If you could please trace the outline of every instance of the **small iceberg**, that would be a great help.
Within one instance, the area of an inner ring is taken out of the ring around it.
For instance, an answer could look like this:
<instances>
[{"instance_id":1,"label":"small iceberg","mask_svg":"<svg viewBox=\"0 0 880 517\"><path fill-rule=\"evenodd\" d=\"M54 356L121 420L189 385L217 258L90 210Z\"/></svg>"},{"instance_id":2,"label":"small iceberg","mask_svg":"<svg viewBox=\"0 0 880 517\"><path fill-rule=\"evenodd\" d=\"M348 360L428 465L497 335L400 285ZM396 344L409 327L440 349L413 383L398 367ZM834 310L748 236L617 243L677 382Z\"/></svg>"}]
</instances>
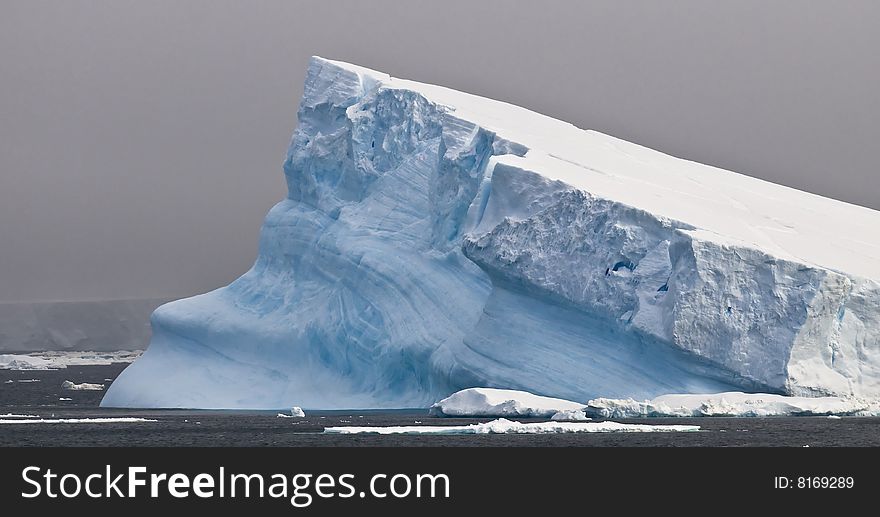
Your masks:
<instances>
[{"instance_id":1,"label":"small iceberg","mask_svg":"<svg viewBox=\"0 0 880 517\"><path fill-rule=\"evenodd\" d=\"M587 421L591 420L586 414L583 410L564 410L558 412L551 416L551 421Z\"/></svg>"},{"instance_id":2,"label":"small iceberg","mask_svg":"<svg viewBox=\"0 0 880 517\"><path fill-rule=\"evenodd\" d=\"M560 412L583 410L585 404L567 400L541 396L524 391L488 388L470 388L459 391L432 405L430 413L436 416L459 417L522 417L549 418Z\"/></svg>"},{"instance_id":3,"label":"small iceberg","mask_svg":"<svg viewBox=\"0 0 880 517\"><path fill-rule=\"evenodd\" d=\"M299 407L295 406L290 409L290 414L280 413L276 414L278 418L303 418L306 416L304 411Z\"/></svg>"},{"instance_id":4,"label":"small iceberg","mask_svg":"<svg viewBox=\"0 0 880 517\"><path fill-rule=\"evenodd\" d=\"M105 386L104 384L83 383L77 384L69 380L65 380L61 385L62 389L72 391L100 391L104 390Z\"/></svg>"}]
</instances>

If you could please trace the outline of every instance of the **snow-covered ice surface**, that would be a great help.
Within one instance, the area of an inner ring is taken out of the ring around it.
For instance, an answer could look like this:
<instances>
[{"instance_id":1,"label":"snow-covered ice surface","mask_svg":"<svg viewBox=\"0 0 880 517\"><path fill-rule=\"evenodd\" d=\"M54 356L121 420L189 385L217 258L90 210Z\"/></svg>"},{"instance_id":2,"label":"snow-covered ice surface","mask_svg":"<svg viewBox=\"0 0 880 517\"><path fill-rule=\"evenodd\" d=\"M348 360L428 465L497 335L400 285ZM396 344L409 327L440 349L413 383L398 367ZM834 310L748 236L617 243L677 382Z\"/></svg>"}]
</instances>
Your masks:
<instances>
[{"instance_id":1,"label":"snow-covered ice surface","mask_svg":"<svg viewBox=\"0 0 880 517\"><path fill-rule=\"evenodd\" d=\"M444 88L394 78L357 66L315 58L310 61L296 128L283 166L289 195L269 212L262 229L259 256L252 269L226 288L161 306L152 316L153 337L148 351L112 383L103 406L232 408L276 408L298 403L316 409L422 407L472 385L518 389L553 397L585 401L598 396L652 398L665 393L710 393L740 390L805 395L880 396L880 213L674 157L510 105Z\"/></svg>"},{"instance_id":2,"label":"snow-covered ice surface","mask_svg":"<svg viewBox=\"0 0 880 517\"><path fill-rule=\"evenodd\" d=\"M547 434L570 433L631 432L688 432L699 431L700 426L690 425L663 425L629 424L613 422L548 422L522 423L502 418L485 423L456 426L351 426L329 427L324 429L324 433L331 434L409 434L432 435L459 434Z\"/></svg>"},{"instance_id":3,"label":"snow-covered ice surface","mask_svg":"<svg viewBox=\"0 0 880 517\"><path fill-rule=\"evenodd\" d=\"M97 352L91 351L53 351L35 352L27 354L0 354L0 369L15 370L53 370L62 369L72 366L95 365L107 365L115 363L131 363L141 355L142 351L130 351Z\"/></svg>"},{"instance_id":4,"label":"snow-covered ice surface","mask_svg":"<svg viewBox=\"0 0 880 517\"><path fill-rule=\"evenodd\" d=\"M131 417L113 417L109 418L79 418L45 419L41 418L31 419L4 419L0 418L0 424L99 424L122 423L133 423L156 422L159 420Z\"/></svg>"},{"instance_id":5,"label":"snow-covered ice surface","mask_svg":"<svg viewBox=\"0 0 880 517\"><path fill-rule=\"evenodd\" d=\"M585 409L586 414L593 417L606 418L678 417L731 416L738 417L838 415L865 416L880 416L880 400L872 399L829 397L790 397L773 394L733 392L712 394L674 394L661 396L648 401L638 401L631 399L616 399L600 398L589 401Z\"/></svg>"},{"instance_id":6,"label":"snow-covered ice surface","mask_svg":"<svg viewBox=\"0 0 880 517\"><path fill-rule=\"evenodd\" d=\"M469 388L455 393L448 397L432 405L430 413L438 416L461 417L534 417L545 418L550 417L562 411L575 411L583 409L584 404L567 400L545 397L522 391L485 388Z\"/></svg>"},{"instance_id":7,"label":"snow-covered ice surface","mask_svg":"<svg viewBox=\"0 0 880 517\"><path fill-rule=\"evenodd\" d=\"M100 391L105 388L105 384L87 383L80 383L78 384L68 380L66 380L61 384L62 389L72 391Z\"/></svg>"}]
</instances>

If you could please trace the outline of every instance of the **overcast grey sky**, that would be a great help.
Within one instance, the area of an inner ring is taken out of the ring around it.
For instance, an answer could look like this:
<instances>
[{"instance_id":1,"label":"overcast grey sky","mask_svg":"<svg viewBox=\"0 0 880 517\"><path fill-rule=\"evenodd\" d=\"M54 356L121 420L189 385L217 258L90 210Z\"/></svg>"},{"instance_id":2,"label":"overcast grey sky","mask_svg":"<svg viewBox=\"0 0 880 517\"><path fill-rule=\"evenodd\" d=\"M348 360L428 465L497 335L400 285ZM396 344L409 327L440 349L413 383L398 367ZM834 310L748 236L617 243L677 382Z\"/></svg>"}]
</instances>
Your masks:
<instances>
[{"instance_id":1,"label":"overcast grey sky","mask_svg":"<svg viewBox=\"0 0 880 517\"><path fill-rule=\"evenodd\" d=\"M259 227L266 211L285 194L280 166L293 126L308 57L313 54L357 63L410 79L436 83L518 104L562 119L677 155L870 207L880 209L877 151L880 134L880 2L756 2L655 1L637 2L313 1L0 1L0 301L185 296L224 285L249 268L256 254Z\"/></svg>"}]
</instances>

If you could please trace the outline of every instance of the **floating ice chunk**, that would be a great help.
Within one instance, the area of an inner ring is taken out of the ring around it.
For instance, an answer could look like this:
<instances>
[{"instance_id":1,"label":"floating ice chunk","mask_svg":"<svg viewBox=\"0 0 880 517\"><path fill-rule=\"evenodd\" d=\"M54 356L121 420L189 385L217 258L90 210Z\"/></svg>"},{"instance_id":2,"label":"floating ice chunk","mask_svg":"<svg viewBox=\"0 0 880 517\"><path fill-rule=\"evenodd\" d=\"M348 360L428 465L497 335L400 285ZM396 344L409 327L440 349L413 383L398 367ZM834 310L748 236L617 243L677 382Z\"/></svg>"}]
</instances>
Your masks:
<instances>
[{"instance_id":1,"label":"floating ice chunk","mask_svg":"<svg viewBox=\"0 0 880 517\"><path fill-rule=\"evenodd\" d=\"M299 407L294 406L291 410L290 414L282 413L278 413L277 416L279 418L303 418L306 416L304 411Z\"/></svg>"},{"instance_id":2,"label":"floating ice chunk","mask_svg":"<svg viewBox=\"0 0 880 517\"><path fill-rule=\"evenodd\" d=\"M61 397L57 400L62 401L72 401L72 398Z\"/></svg>"},{"instance_id":3,"label":"floating ice chunk","mask_svg":"<svg viewBox=\"0 0 880 517\"><path fill-rule=\"evenodd\" d=\"M105 388L105 384L82 383L78 384L71 382L73 381L66 380L61 384L62 389L72 391L100 391Z\"/></svg>"},{"instance_id":4,"label":"floating ice chunk","mask_svg":"<svg viewBox=\"0 0 880 517\"><path fill-rule=\"evenodd\" d=\"M839 420L843 418L842 417L837 415L829 415L828 414L827 419Z\"/></svg>"},{"instance_id":5,"label":"floating ice chunk","mask_svg":"<svg viewBox=\"0 0 880 517\"><path fill-rule=\"evenodd\" d=\"M432 405L430 413L438 416L461 417L527 417L548 418L561 411L575 411L583 409L585 404L562 399L540 396L523 391L488 388L469 388L457 392Z\"/></svg>"},{"instance_id":6,"label":"floating ice chunk","mask_svg":"<svg viewBox=\"0 0 880 517\"><path fill-rule=\"evenodd\" d=\"M583 410L562 410L552 415L551 420L556 421L587 421L591 419L588 418Z\"/></svg>"},{"instance_id":7,"label":"floating ice chunk","mask_svg":"<svg viewBox=\"0 0 880 517\"><path fill-rule=\"evenodd\" d=\"M13 370L46 370L53 369L53 362L41 358L28 355L8 354L2 354L0 357L0 369Z\"/></svg>"},{"instance_id":8,"label":"floating ice chunk","mask_svg":"<svg viewBox=\"0 0 880 517\"><path fill-rule=\"evenodd\" d=\"M8 413L6 414L0 415L0 418L41 418L37 415L27 415Z\"/></svg>"},{"instance_id":9,"label":"floating ice chunk","mask_svg":"<svg viewBox=\"0 0 880 517\"><path fill-rule=\"evenodd\" d=\"M0 419L0 424L98 424L121 423L131 423L158 422L158 420L141 418L125 417L115 417L111 418L92 418L70 419Z\"/></svg>"},{"instance_id":10,"label":"floating ice chunk","mask_svg":"<svg viewBox=\"0 0 880 517\"><path fill-rule=\"evenodd\" d=\"M631 432L690 432L699 430L701 426L691 425L662 425L628 424L613 422L548 422L522 423L501 418L486 423L461 426L353 426L329 427L324 429L324 433L331 434L414 434L435 435L458 434L551 434L574 433Z\"/></svg>"},{"instance_id":11,"label":"floating ice chunk","mask_svg":"<svg viewBox=\"0 0 880 517\"><path fill-rule=\"evenodd\" d=\"M712 394L671 394L640 402L632 399L618 399L600 398L591 400L587 403L586 414L593 417L610 418L676 417L728 416L743 417L831 415L880 416L880 400L874 399L831 397L791 397L774 394L731 392Z\"/></svg>"},{"instance_id":12,"label":"floating ice chunk","mask_svg":"<svg viewBox=\"0 0 880 517\"><path fill-rule=\"evenodd\" d=\"M20 379L16 382L23 383L32 383L41 382L41 380L39 379Z\"/></svg>"}]
</instances>

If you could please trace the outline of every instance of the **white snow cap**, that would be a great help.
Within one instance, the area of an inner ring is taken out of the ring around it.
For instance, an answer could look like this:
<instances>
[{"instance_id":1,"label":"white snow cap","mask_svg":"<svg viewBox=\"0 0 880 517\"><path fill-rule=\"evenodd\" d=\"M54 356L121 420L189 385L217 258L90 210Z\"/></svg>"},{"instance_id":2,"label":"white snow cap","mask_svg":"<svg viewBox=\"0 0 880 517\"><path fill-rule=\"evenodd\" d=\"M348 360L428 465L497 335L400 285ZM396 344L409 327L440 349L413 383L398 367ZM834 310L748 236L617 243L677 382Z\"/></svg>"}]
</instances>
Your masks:
<instances>
[{"instance_id":1,"label":"white snow cap","mask_svg":"<svg viewBox=\"0 0 880 517\"><path fill-rule=\"evenodd\" d=\"M315 57L318 62L323 61L358 74L385 87L418 92L433 102L449 107L457 117L476 123L506 139L526 146L529 150L523 158L510 154L500 156L497 163L508 164L585 190L596 196L615 200L660 216L692 225L701 238L723 244L738 243L769 251L773 255L873 279L880 280L880 243L876 238L880 222L880 212L718 168L679 158L595 131L580 129L572 124L511 104L439 86L401 79L357 65Z\"/></svg>"}]
</instances>

